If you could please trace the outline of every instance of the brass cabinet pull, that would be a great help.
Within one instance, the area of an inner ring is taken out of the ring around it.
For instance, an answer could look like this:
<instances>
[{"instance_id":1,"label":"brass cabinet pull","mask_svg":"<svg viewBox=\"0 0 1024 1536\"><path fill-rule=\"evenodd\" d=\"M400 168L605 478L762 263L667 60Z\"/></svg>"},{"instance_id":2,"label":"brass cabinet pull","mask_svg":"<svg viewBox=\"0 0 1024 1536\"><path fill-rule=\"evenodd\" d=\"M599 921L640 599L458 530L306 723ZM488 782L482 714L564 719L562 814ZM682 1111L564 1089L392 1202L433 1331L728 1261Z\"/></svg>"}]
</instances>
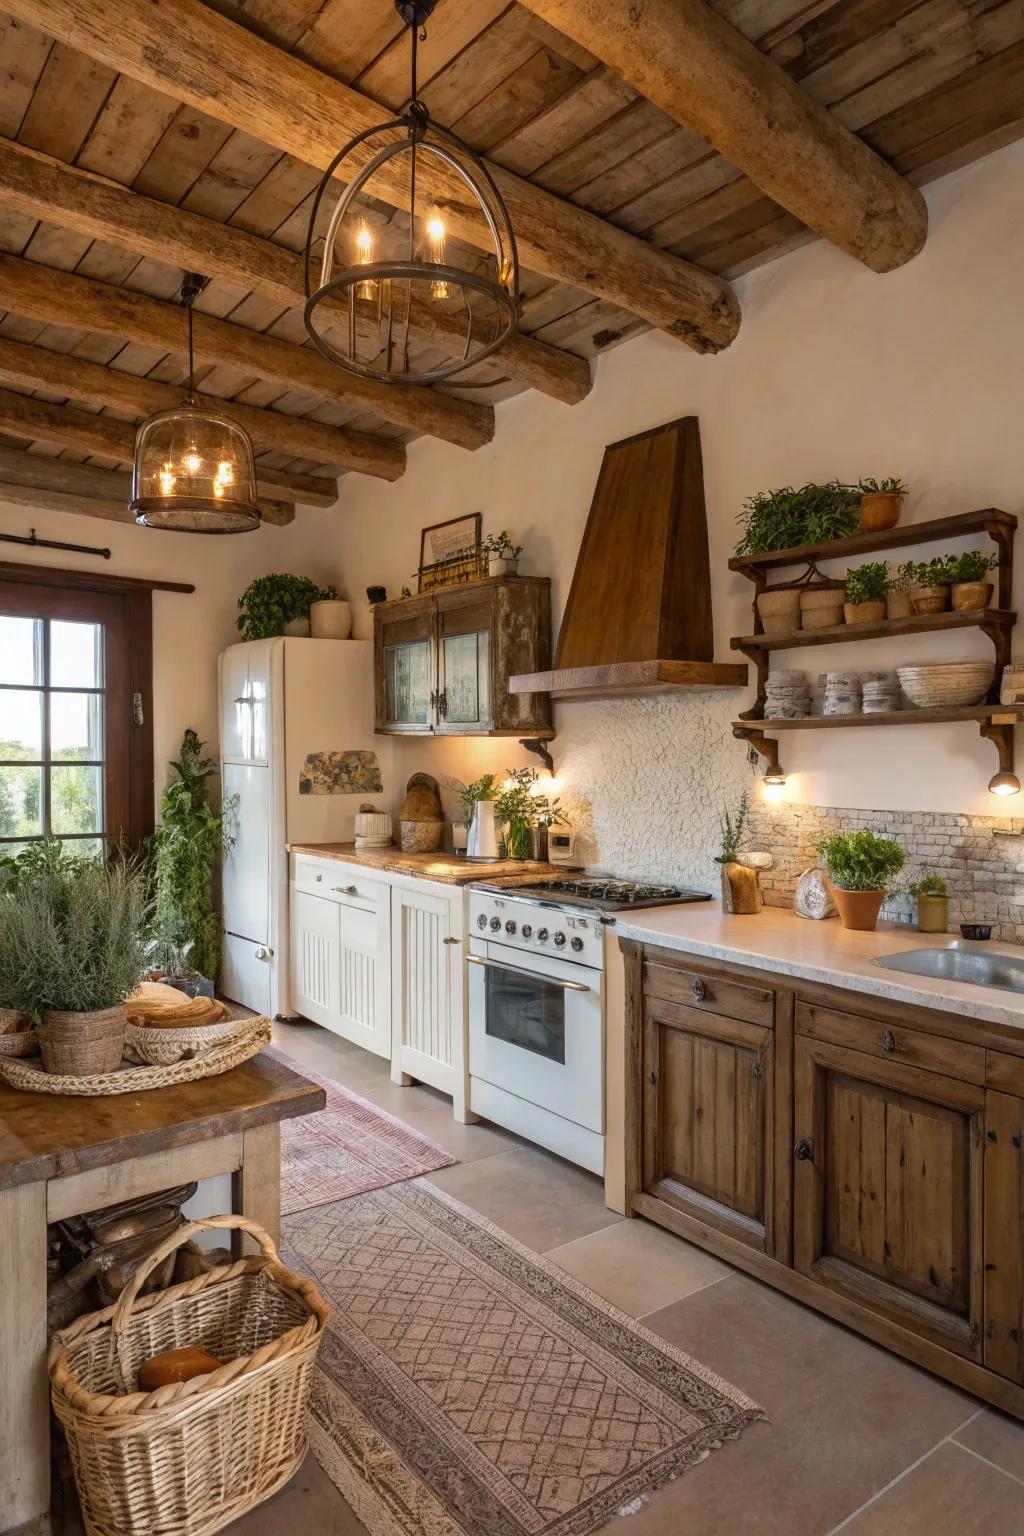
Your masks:
<instances>
[{"instance_id":1,"label":"brass cabinet pull","mask_svg":"<svg viewBox=\"0 0 1024 1536\"><path fill-rule=\"evenodd\" d=\"M460 943L460 939L458 937L450 936L446 936L443 940L444 945L454 945Z\"/></svg>"}]
</instances>

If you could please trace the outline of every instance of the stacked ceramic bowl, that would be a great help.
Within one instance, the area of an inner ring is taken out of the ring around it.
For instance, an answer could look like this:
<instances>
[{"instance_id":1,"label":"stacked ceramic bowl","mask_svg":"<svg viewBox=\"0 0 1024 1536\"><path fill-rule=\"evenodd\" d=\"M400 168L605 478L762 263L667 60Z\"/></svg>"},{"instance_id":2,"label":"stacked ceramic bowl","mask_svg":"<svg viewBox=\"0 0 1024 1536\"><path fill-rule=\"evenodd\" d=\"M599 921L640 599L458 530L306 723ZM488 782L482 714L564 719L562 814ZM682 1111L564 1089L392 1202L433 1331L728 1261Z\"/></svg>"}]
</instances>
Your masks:
<instances>
[{"instance_id":1,"label":"stacked ceramic bowl","mask_svg":"<svg viewBox=\"0 0 1024 1536\"><path fill-rule=\"evenodd\" d=\"M864 673L862 680L863 713L868 714L897 712L901 707L899 683L895 672Z\"/></svg>"},{"instance_id":2,"label":"stacked ceramic bowl","mask_svg":"<svg viewBox=\"0 0 1024 1536\"><path fill-rule=\"evenodd\" d=\"M994 675L994 666L989 663L964 663L901 667L897 671L900 685L910 702L917 708L943 708L972 706L981 702L989 691Z\"/></svg>"},{"instance_id":3,"label":"stacked ceramic bowl","mask_svg":"<svg viewBox=\"0 0 1024 1536\"><path fill-rule=\"evenodd\" d=\"M822 713L826 716L837 716L860 714L862 700L860 675L852 672L825 672L819 675L819 686L822 690Z\"/></svg>"},{"instance_id":4,"label":"stacked ceramic bowl","mask_svg":"<svg viewBox=\"0 0 1024 1536\"><path fill-rule=\"evenodd\" d=\"M789 669L778 669L770 673L766 686L766 697L765 716L772 719L793 719L808 716L811 712L809 681L804 673Z\"/></svg>"}]
</instances>

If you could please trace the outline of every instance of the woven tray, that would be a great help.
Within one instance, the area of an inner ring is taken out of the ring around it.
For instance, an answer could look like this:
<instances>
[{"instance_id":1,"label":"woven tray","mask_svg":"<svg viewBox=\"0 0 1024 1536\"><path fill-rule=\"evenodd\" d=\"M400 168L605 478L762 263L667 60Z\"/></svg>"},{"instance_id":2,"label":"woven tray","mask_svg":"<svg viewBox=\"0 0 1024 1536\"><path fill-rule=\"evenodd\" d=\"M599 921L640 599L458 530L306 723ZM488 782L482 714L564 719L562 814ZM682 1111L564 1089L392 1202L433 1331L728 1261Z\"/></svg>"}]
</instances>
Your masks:
<instances>
[{"instance_id":1,"label":"woven tray","mask_svg":"<svg viewBox=\"0 0 1024 1536\"><path fill-rule=\"evenodd\" d=\"M220 1074L255 1056L271 1042L271 1021L263 1016L238 1021L236 1032L221 1045L216 1045L202 1055L171 1064L138 1066L124 1064L115 1072L84 1077L76 1077L47 1073L35 1062L0 1057L0 1079L15 1089L51 1095L104 1096L161 1088Z\"/></svg>"},{"instance_id":2,"label":"woven tray","mask_svg":"<svg viewBox=\"0 0 1024 1536\"><path fill-rule=\"evenodd\" d=\"M39 1054L40 1049L37 1035L34 1029L28 1029L0 1035L0 1057L7 1058L21 1058Z\"/></svg>"},{"instance_id":3,"label":"woven tray","mask_svg":"<svg viewBox=\"0 0 1024 1536\"><path fill-rule=\"evenodd\" d=\"M141 1065L168 1065L204 1055L222 1043L230 1040L238 1033L239 1027L250 1021L227 1018L208 1025L173 1029L166 1026L150 1027L128 1021L124 1054L127 1061Z\"/></svg>"}]
</instances>

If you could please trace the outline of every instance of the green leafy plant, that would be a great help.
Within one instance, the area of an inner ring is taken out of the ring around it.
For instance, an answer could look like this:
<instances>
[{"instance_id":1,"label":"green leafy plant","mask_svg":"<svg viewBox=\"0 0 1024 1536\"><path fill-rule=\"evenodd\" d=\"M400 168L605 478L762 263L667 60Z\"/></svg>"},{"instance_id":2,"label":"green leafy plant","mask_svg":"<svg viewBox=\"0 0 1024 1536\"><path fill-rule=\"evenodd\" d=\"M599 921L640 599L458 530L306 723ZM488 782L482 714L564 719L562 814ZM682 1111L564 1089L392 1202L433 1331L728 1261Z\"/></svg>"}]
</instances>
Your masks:
<instances>
[{"instance_id":1,"label":"green leafy plant","mask_svg":"<svg viewBox=\"0 0 1024 1536\"><path fill-rule=\"evenodd\" d=\"M918 567L915 562L905 562L899 566L895 573L888 578L888 591L903 595L907 594L920 584L917 575Z\"/></svg>"},{"instance_id":2,"label":"green leafy plant","mask_svg":"<svg viewBox=\"0 0 1024 1536\"><path fill-rule=\"evenodd\" d=\"M106 861L53 860L20 888L0 895L0 967L7 973L0 987L6 995L17 996L20 1008L39 1018L44 1011L92 1012L120 1005L138 985L146 971L151 905L148 871L141 861L115 855ZM13 956L20 951L22 959L15 971Z\"/></svg>"},{"instance_id":3,"label":"green leafy plant","mask_svg":"<svg viewBox=\"0 0 1024 1536\"><path fill-rule=\"evenodd\" d=\"M918 563L914 566L915 584L920 587L935 587L949 585L951 580L951 573L953 557L947 555L936 557L929 561Z\"/></svg>"},{"instance_id":4,"label":"green leafy plant","mask_svg":"<svg viewBox=\"0 0 1024 1536\"><path fill-rule=\"evenodd\" d=\"M854 832L829 834L821 838L816 846L818 855L832 883L842 889L853 891L889 890L892 878L902 870L905 858L904 849L894 840L879 837L867 828Z\"/></svg>"},{"instance_id":5,"label":"green leafy plant","mask_svg":"<svg viewBox=\"0 0 1024 1536\"><path fill-rule=\"evenodd\" d=\"M177 776L168 783L161 801L161 823L153 835L156 887L157 958L167 966L184 949L192 966L207 978L215 978L219 967L221 943L220 924L213 900L214 877L219 857L233 842L230 828L238 797L228 797L217 810L208 801L208 780L218 771L215 760L202 756L203 743L193 729L184 731L179 758L169 764Z\"/></svg>"},{"instance_id":6,"label":"green leafy plant","mask_svg":"<svg viewBox=\"0 0 1024 1536\"><path fill-rule=\"evenodd\" d=\"M32 882L39 877L57 871L65 866L97 862L97 857L82 855L74 851L71 845L56 839L45 839L41 841L27 843L16 854L0 856L0 892L13 892Z\"/></svg>"},{"instance_id":7,"label":"green leafy plant","mask_svg":"<svg viewBox=\"0 0 1024 1536\"><path fill-rule=\"evenodd\" d=\"M720 864L735 862L749 813L749 797L747 791L743 791L734 818L727 807L720 818L721 851L714 861Z\"/></svg>"},{"instance_id":8,"label":"green leafy plant","mask_svg":"<svg viewBox=\"0 0 1024 1536\"><path fill-rule=\"evenodd\" d=\"M922 897L929 898L946 898L948 894L948 889L944 880L939 876L931 872L909 886L909 894L916 898Z\"/></svg>"},{"instance_id":9,"label":"green leafy plant","mask_svg":"<svg viewBox=\"0 0 1024 1536\"><path fill-rule=\"evenodd\" d=\"M481 801L492 802L496 800L498 793L498 783L496 774L489 773L484 775L478 780L468 784L456 778L450 778L445 781L447 787L455 791L459 799L464 819L468 823L472 818L476 804Z\"/></svg>"},{"instance_id":10,"label":"green leafy plant","mask_svg":"<svg viewBox=\"0 0 1024 1536\"><path fill-rule=\"evenodd\" d=\"M858 489L863 494L894 494L903 495L907 494L908 487L899 479L894 477L886 477L879 481L873 478L861 479L858 483Z\"/></svg>"},{"instance_id":11,"label":"green leafy plant","mask_svg":"<svg viewBox=\"0 0 1024 1536\"><path fill-rule=\"evenodd\" d=\"M484 554L510 560L518 559L522 552L522 546L514 545L507 530L502 530L497 534L488 535L481 544L481 550Z\"/></svg>"},{"instance_id":12,"label":"green leafy plant","mask_svg":"<svg viewBox=\"0 0 1024 1536\"><path fill-rule=\"evenodd\" d=\"M984 580L990 571L996 567L998 561L996 555L986 555L982 550L972 549L955 556L948 557L946 565L947 577L950 584L977 582Z\"/></svg>"},{"instance_id":13,"label":"green leafy plant","mask_svg":"<svg viewBox=\"0 0 1024 1536\"><path fill-rule=\"evenodd\" d=\"M888 587L888 570L886 562L869 562L857 567L848 569L846 576L846 599L851 605L871 601L884 601Z\"/></svg>"},{"instance_id":14,"label":"green leafy plant","mask_svg":"<svg viewBox=\"0 0 1024 1536\"><path fill-rule=\"evenodd\" d=\"M860 490L833 480L823 485L809 483L798 490L789 486L751 496L738 518L744 530L735 550L737 556L752 555L852 536L858 531Z\"/></svg>"},{"instance_id":15,"label":"green leafy plant","mask_svg":"<svg viewBox=\"0 0 1024 1536\"><path fill-rule=\"evenodd\" d=\"M254 579L238 600L240 613L235 625L246 641L280 636L288 622L308 617L311 604L315 601L338 598L337 590L332 586L322 588L308 578L285 574L273 574Z\"/></svg>"},{"instance_id":16,"label":"green leafy plant","mask_svg":"<svg viewBox=\"0 0 1024 1536\"><path fill-rule=\"evenodd\" d=\"M508 769L504 785L495 800L495 813L497 821L504 827L506 847L510 858L528 858L532 852L532 831L534 823L534 798L531 791L535 777L534 770L528 768Z\"/></svg>"}]
</instances>

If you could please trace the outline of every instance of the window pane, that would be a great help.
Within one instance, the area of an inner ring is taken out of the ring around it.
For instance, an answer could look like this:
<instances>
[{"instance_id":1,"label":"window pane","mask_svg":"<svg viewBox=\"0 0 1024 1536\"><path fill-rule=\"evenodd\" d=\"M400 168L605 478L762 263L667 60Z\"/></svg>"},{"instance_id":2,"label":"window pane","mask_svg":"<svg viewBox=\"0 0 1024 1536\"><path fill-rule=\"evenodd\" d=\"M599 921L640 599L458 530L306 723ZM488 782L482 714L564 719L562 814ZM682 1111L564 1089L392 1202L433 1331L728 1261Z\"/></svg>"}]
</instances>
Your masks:
<instances>
[{"instance_id":1,"label":"window pane","mask_svg":"<svg viewBox=\"0 0 1024 1536\"><path fill-rule=\"evenodd\" d=\"M96 833L102 831L102 769L97 767L55 766L50 773L51 799L51 830L54 835L81 833Z\"/></svg>"},{"instance_id":2,"label":"window pane","mask_svg":"<svg viewBox=\"0 0 1024 1536\"><path fill-rule=\"evenodd\" d=\"M42 770L38 768L0 767L0 838L37 837L43 835L40 810Z\"/></svg>"},{"instance_id":3,"label":"window pane","mask_svg":"<svg viewBox=\"0 0 1024 1536\"><path fill-rule=\"evenodd\" d=\"M43 680L41 673L42 639L42 621L8 615L0 615L0 683L26 685L41 684Z\"/></svg>"},{"instance_id":4,"label":"window pane","mask_svg":"<svg viewBox=\"0 0 1024 1536\"><path fill-rule=\"evenodd\" d=\"M0 688L0 760L40 760L42 756L42 721L43 695L41 691L23 691L19 689Z\"/></svg>"},{"instance_id":5,"label":"window pane","mask_svg":"<svg viewBox=\"0 0 1024 1536\"><path fill-rule=\"evenodd\" d=\"M95 859L102 853L104 844L101 838L65 838L60 840L66 853L80 859Z\"/></svg>"},{"instance_id":6,"label":"window pane","mask_svg":"<svg viewBox=\"0 0 1024 1536\"><path fill-rule=\"evenodd\" d=\"M103 699L101 694L79 693L52 693L50 699L51 755L53 759L66 761L101 760L103 756Z\"/></svg>"},{"instance_id":7,"label":"window pane","mask_svg":"<svg viewBox=\"0 0 1024 1536\"><path fill-rule=\"evenodd\" d=\"M50 625L50 686L58 687L101 688L103 684L102 642L102 625L61 621L52 621Z\"/></svg>"}]
</instances>

